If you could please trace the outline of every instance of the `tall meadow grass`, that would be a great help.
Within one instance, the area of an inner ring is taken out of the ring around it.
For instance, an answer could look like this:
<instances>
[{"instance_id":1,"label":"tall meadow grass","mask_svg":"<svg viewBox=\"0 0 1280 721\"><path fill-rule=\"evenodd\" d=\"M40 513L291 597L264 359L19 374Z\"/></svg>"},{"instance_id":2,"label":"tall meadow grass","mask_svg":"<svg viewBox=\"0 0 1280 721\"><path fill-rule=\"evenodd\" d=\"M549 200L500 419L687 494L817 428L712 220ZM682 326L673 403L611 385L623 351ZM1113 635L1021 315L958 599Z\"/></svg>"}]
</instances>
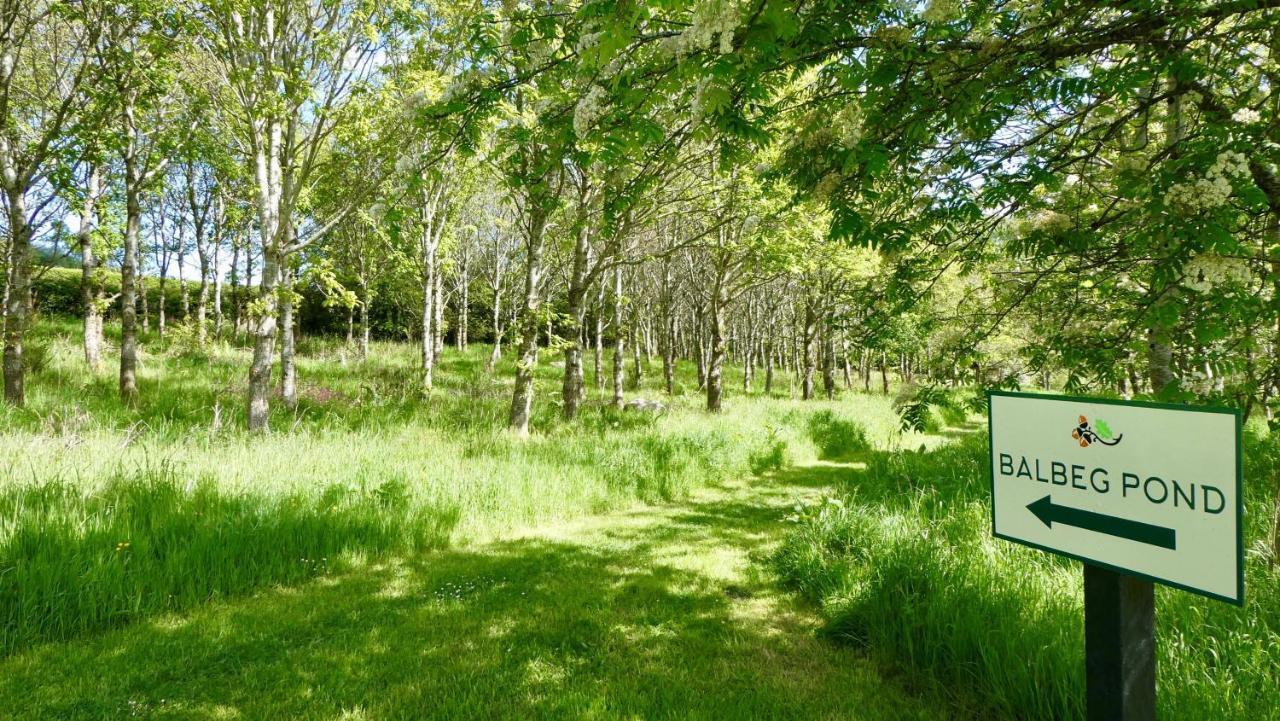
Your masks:
<instances>
[{"instance_id":1,"label":"tall meadow grass","mask_svg":"<svg viewBox=\"0 0 1280 721\"><path fill-rule=\"evenodd\" d=\"M815 455L804 429L809 410L787 400L731 396L731 412L712 417L702 412L691 368L680 368L689 395L670 399L671 411L656 415L615 410L593 394L575 422L559 420L559 369L545 362L539 369L532 439L519 440L504 430L512 369L508 362L486 373L487 347L446 353L432 394L418 390L415 350L406 344L380 343L364 361L342 342L309 338L302 344L300 401L296 410L274 403L268 436L242 432L246 350L224 342L196 349L191 334L176 325L164 341L150 336L143 357L140 404L130 408L118 403L112 368L91 374L79 359L78 330L72 323L43 323L33 335L46 354L45 365L32 377L29 407L0 412L0 655L47 640L62 639L274 585L289 584L393 555L499 537L522 529L632 504L676 500L694 489ZM893 414L884 400L878 407L888 428ZM660 390L640 388L639 395L658 396Z\"/></svg>"},{"instance_id":2,"label":"tall meadow grass","mask_svg":"<svg viewBox=\"0 0 1280 721\"><path fill-rule=\"evenodd\" d=\"M1002 717L1033 719L1084 717L1082 571L1079 563L991 538L986 436L977 432L960 443L924 451L874 452L863 470L850 470L837 477L840 501L805 512L772 560L785 581L822 605L830 634L930 679L943 693L956 693ZM1277 439L1252 439L1246 449L1247 603L1242 609L1166 587L1157 591L1158 686L1162 719L1277 719L1276 685L1280 675L1280 571L1273 566L1265 541L1270 531L1269 501L1277 485Z\"/></svg>"}]
</instances>

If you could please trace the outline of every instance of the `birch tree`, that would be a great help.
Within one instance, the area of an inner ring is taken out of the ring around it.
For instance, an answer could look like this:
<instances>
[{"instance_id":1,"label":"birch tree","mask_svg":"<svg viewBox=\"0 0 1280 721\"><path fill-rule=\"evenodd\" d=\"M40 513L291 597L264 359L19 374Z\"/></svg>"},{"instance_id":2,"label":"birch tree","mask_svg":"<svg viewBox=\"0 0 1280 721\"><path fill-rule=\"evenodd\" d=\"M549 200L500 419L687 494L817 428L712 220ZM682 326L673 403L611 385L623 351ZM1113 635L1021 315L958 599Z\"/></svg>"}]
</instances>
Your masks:
<instances>
[{"instance_id":1,"label":"birch tree","mask_svg":"<svg viewBox=\"0 0 1280 721\"><path fill-rule=\"evenodd\" d=\"M111 5L94 52L100 77L98 89L108 94L112 131L108 136L120 159L125 206L124 257L121 272L121 342L119 380L119 394L127 404L137 401L138 342L136 308L141 225L147 196L163 176L178 136L170 122L177 113L176 68L172 61L177 50L183 20L177 12L144 0L132 0ZM163 293L160 301L163 324Z\"/></svg>"},{"instance_id":2,"label":"birch tree","mask_svg":"<svg viewBox=\"0 0 1280 721\"><path fill-rule=\"evenodd\" d=\"M245 143L242 151L253 178L262 260L260 288L250 314L254 347L248 382L248 429L255 431L268 431L270 379L275 351L281 286L289 256L325 236L364 196L353 197L350 205L325 218L300 226L299 208L314 182L328 141L346 103L369 81L380 44L374 9L366 3L347 0L218 0L207 7L205 45L216 61L231 101L227 114Z\"/></svg>"},{"instance_id":3,"label":"birch tree","mask_svg":"<svg viewBox=\"0 0 1280 721\"><path fill-rule=\"evenodd\" d=\"M94 70L93 52L102 30L101 6L93 3L62 3L49 0L0 0L0 188L3 192L7 230L3 368L5 402L19 407L26 402L23 346L28 324L33 236L55 195L47 192L36 198L36 189L56 181L59 170L70 166L77 149L72 127L95 121L83 112L90 107L85 92Z\"/></svg>"}]
</instances>

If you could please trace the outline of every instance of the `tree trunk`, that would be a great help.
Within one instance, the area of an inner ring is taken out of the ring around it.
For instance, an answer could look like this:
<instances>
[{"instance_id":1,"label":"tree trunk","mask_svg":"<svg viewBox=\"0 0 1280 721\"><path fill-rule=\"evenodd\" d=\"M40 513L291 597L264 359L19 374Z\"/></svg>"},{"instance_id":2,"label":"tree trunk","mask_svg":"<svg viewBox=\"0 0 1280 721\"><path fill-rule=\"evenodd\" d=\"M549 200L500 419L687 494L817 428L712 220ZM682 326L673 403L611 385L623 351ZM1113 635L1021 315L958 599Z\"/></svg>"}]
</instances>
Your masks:
<instances>
[{"instance_id":1,"label":"tree trunk","mask_svg":"<svg viewBox=\"0 0 1280 721\"><path fill-rule=\"evenodd\" d=\"M562 388L562 417L566 420L573 420L577 415L584 393L583 366L583 352L585 311L588 276L588 230L584 227L578 229L576 239L567 295L567 313L571 326L568 330L568 337L564 349L564 370Z\"/></svg>"},{"instance_id":2,"label":"tree trunk","mask_svg":"<svg viewBox=\"0 0 1280 721\"><path fill-rule=\"evenodd\" d=\"M830 325L824 325L822 332L822 366L824 392L828 400L834 400L836 392L836 385L834 369L835 363L835 354L834 337Z\"/></svg>"},{"instance_id":3,"label":"tree trunk","mask_svg":"<svg viewBox=\"0 0 1280 721\"><path fill-rule=\"evenodd\" d=\"M232 313L232 335L234 339L238 334L241 322L241 309L239 289L239 264L240 244L233 239L232 244L233 250L230 269L230 285Z\"/></svg>"},{"instance_id":4,"label":"tree trunk","mask_svg":"<svg viewBox=\"0 0 1280 721\"><path fill-rule=\"evenodd\" d=\"M254 259L253 252L251 247L246 247L245 252L245 273L244 284L247 296L248 288L253 285ZM250 326L252 319L243 317L244 310L243 303L238 312L242 315L237 323L236 332L237 336L242 332L246 334L250 333ZM239 325L240 320L244 323L243 327Z\"/></svg>"},{"instance_id":5,"label":"tree trunk","mask_svg":"<svg viewBox=\"0 0 1280 721\"><path fill-rule=\"evenodd\" d=\"M281 340L280 358L281 364L281 391L282 399L286 407L292 409L297 407L297 373L295 359L295 333L293 283L294 277L292 269L286 267L282 269L281 290L279 294L279 305Z\"/></svg>"},{"instance_id":6,"label":"tree trunk","mask_svg":"<svg viewBox=\"0 0 1280 721\"><path fill-rule=\"evenodd\" d=\"M887 357L886 352L882 351L881 353L879 367L882 383L882 392L885 396L889 394L889 382L887 372Z\"/></svg>"},{"instance_id":7,"label":"tree trunk","mask_svg":"<svg viewBox=\"0 0 1280 721\"><path fill-rule=\"evenodd\" d=\"M1174 383L1175 377L1173 369L1173 330L1168 319L1170 314L1162 311L1175 300L1176 286L1168 285L1153 288L1155 298L1150 309L1152 320L1147 331L1148 351L1148 377L1152 394L1158 396ZM1172 94L1167 101L1166 135L1171 157L1176 158L1180 154L1178 146L1185 136L1185 124L1182 104L1184 100L1183 96L1176 93L1178 84L1176 79L1169 83Z\"/></svg>"},{"instance_id":8,"label":"tree trunk","mask_svg":"<svg viewBox=\"0 0 1280 721\"><path fill-rule=\"evenodd\" d=\"M434 357L434 365L439 365L443 350L445 326L444 317L443 276L437 261L434 283L434 310L435 316L433 326L432 350Z\"/></svg>"},{"instance_id":9,"label":"tree trunk","mask_svg":"<svg viewBox=\"0 0 1280 721\"><path fill-rule=\"evenodd\" d=\"M804 318L802 330L802 357L803 365L802 400L809 400L813 398L814 376L816 369L816 363L813 352L817 318L812 300L807 300L805 305Z\"/></svg>"},{"instance_id":10,"label":"tree trunk","mask_svg":"<svg viewBox=\"0 0 1280 721\"><path fill-rule=\"evenodd\" d=\"M629 333L632 350L634 376L633 387L637 392L641 389L644 373L644 368L641 355L641 342L642 334L638 331L639 319L633 307L631 316L632 320L631 327Z\"/></svg>"},{"instance_id":11,"label":"tree trunk","mask_svg":"<svg viewBox=\"0 0 1280 721\"><path fill-rule=\"evenodd\" d=\"M707 379L707 361L708 355L704 335L704 330L701 323L699 323L696 334L697 354L696 360L697 370L698 386L699 390L705 390Z\"/></svg>"},{"instance_id":12,"label":"tree trunk","mask_svg":"<svg viewBox=\"0 0 1280 721\"><path fill-rule=\"evenodd\" d=\"M509 422L509 428L522 438L528 437L534 390L534 373L538 356L539 314L541 303L543 240L546 223L546 211L534 205L528 211L531 215L527 228L526 245L526 266L524 296L524 303L518 323L520 342Z\"/></svg>"},{"instance_id":13,"label":"tree trunk","mask_svg":"<svg viewBox=\"0 0 1280 721\"><path fill-rule=\"evenodd\" d=\"M603 369L604 339L605 284L603 280L599 283L594 323L594 342L593 377L597 391L602 391L604 387Z\"/></svg>"},{"instance_id":14,"label":"tree trunk","mask_svg":"<svg viewBox=\"0 0 1280 721\"><path fill-rule=\"evenodd\" d=\"M709 315L711 328L710 349L706 383L706 410L717 414L722 410L723 368L726 353L725 332L725 306L727 302L717 281L717 287L713 293Z\"/></svg>"},{"instance_id":15,"label":"tree trunk","mask_svg":"<svg viewBox=\"0 0 1280 721\"><path fill-rule=\"evenodd\" d=\"M845 389L851 391L853 386L851 360L849 354L847 341L842 337L840 345L842 364L843 381Z\"/></svg>"},{"instance_id":16,"label":"tree trunk","mask_svg":"<svg viewBox=\"0 0 1280 721\"><path fill-rule=\"evenodd\" d=\"M613 334L614 332L612 402L615 407L622 408L624 401L624 383L625 335L622 322L622 305L623 271L620 265L614 272L613 305Z\"/></svg>"},{"instance_id":17,"label":"tree trunk","mask_svg":"<svg viewBox=\"0 0 1280 721\"><path fill-rule=\"evenodd\" d=\"M8 226L10 238L8 277L5 302L4 345L3 370L6 402L15 406L23 406L25 402L25 369L23 355L23 346L29 310L31 259L30 235L31 230L27 223L25 200L20 188L11 188L8 192Z\"/></svg>"},{"instance_id":18,"label":"tree trunk","mask_svg":"<svg viewBox=\"0 0 1280 721\"><path fill-rule=\"evenodd\" d=\"M361 334L359 345L359 353L362 360L367 359L369 353L371 338L370 312L371 300L371 289L367 280L361 279L360 317Z\"/></svg>"},{"instance_id":19,"label":"tree trunk","mask_svg":"<svg viewBox=\"0 0 1280 721\"><path fill-rule=\"evenodd\" d=\"M137 296L141 306L141 313L142 329L144 333L149 333L151 329L150 300L147 293L146 278L144 273L141 252L141 244L135 240L134 251L135 282L137 289Z\"/></svg>"},{"instance_id":20,"label":"tree trunk","mask_svg":"<svg viewBox=\"0 0 1280 721\"><path fill-rule=\"evenodd\" d=\"M773 392L774 378L774 349L772 341L766 341L764 345L765 379L765 384L764 389L765 395L769 395Z\"/></svg>"},{"instance_id":21,"label":"tree trunk","mask_svg":"<svg viewBox=\"0 0 1280 721\"><path fill-rule=\"evenodd\" d=\"M458 351L465 352L468 346L469 314L469 287L470 283L469 270L469 256L467 252L460 255L459 271L461 275L459 287L459 301L457 319L457 327L455 331L455 343Z\"/></svg>"},{"instance_id":22,"label":"tree trunk","mask_svg":"<svg viewBox=\"0 0 1280 721\"><path fill-rule=\"evenodd\" d=\"M207 343L208 336L207 327L208 305L210 290L209 276L210 268L206 253L199 253L200 271L200 283L198 288L196 312L197 336L197 343L202 349Z\"/></svg>"},{"instance_id":23,"label":"tree trunk","mask_svg":"<svg viewBox=\"0 0 1280 721\"><path fill-rule=\"evenodd\" d=\"M501 348L504 330L501 323L501 291L499 286L495 284L492 292L493 326L493 333L494 339L488 365L491 370L501 357Z\"/></svg>"},{"instance_id":24,"label":"tree trunk","mask_svg":"<svg viewBox=\"0 0 1280 721\"><path fill-rule=\"evenodd\" d=\"M81 288L83 312L83 349L87 365L95 373L101 369L102 325L101 291L96 278L97 263L92 242L96 224L96 204L101 192L101 166L96 164L89 169L86 197L81 212L81 221L78 234L82 263Z\"/></svg>"},{"instance_id":25,"label":"tree trunk","mask_svg":"<svg viewBox=\"0 0 1280 721\"><path fill-rule=\"evenodd\" d=\"M157 324L159 338L163 340L165 336L167 319L166 312L166 294L165 292L167 279L165 269L162 268L158 284L159 299L158 306L158 326Z\"/></svg>"},{"instance_id":26,"label":"tree trunk","mask_svg":"<svg viewBox=\"0 0 1280 721\"><path fill-rule=\"evenodd\" d=\"M220 238L214 238L214 245L214 291L214 337L219 338L223 337L223 268L221 268L221 255L222 249Z\"/></svg>"},{"instance_id":27,"label":"tree trunk","mask_svg":"<svg viewBox=\"0 0 1280 721\"><path fill-rule=\"evenodd\" d=\"M138 269L140 221L141 211L135 170L131 159L126 159L126 224L121 281L121 343L119 377L119 392L123 402L132 403L137 400L138 390L136 377L138 360L137 320L136 309L137 294L140 290L143 296L144 319L146 315L145 285L137 276Z\"/></svg>"},{"instance_id":28,"label":"tree trunk","mask_svg":"<svg viewBox=\"0 0 1280 721\"><path fill-rule=\"evenodd\" d=\"M269 399L276 332L278 301L278 286L282 259L274 241L269 241L270 245L264 246L262 276L259 294L259 305L256 318L251 319L253 324L254 352L250 370L249 389L248 426L250 431L265 432L269 430Z\"/></svg>"},{"instance_id":29,"label":"tree trunk","mask_svg":"<svg viewBox=\"0 0 1280 721\"><path fill-rule=\"evenodd\" d=\"M433 373L436 357L434 349L435 334L434 330L436 314L435 306L436 249L434 244L429 241L425 244L422 260L421 290L423 302L422 307L420 347L421 377L421 389L429 394L433 388ZM431 228L423 232L432 233Z\"/></svg>"},{"instance_id":30,"label":"tree trunk","mask_svg":"<svg viewBox=\"0 0 1280 721\"><path fill-rule=\"evenodd\" d=\"M668 395L674 395L674 377L676 362L676 322L674 314L669 308L665 320L665 343L662 349L664 384L665 390Z\"/></svg>"},{"instance_id":31,"label":"tree trunk","mask_svg":"<svg viewBox=\"0 0 1280 721\"><path fill-rule=\"evenodd\" d=\"M180 311L183 322L190 320L190 301L187 290L187 285L185 279L185 255L181 234L179 240L179 248L176 256L177 264L180 301Z\"/></svg>"}]
</instances>

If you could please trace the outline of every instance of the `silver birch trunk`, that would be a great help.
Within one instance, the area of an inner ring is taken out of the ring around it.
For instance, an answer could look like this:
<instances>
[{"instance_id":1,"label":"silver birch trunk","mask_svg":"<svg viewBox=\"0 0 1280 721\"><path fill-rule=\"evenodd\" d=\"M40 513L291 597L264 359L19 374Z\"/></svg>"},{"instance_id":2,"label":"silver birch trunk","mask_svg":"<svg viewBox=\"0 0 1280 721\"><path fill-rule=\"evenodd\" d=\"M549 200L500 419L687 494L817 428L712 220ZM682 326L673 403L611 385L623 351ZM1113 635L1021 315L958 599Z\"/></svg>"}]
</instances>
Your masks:
<instances>
[{"instance_id":1,"label":"silver birch trunk","mask_svg":"<svg viewBox=\"0 0 1280 721\"><path fill-rule=\"evenodd\" d=\"M101 290L98 286L96 274L97 264L92 241L96 226L96 204L101 193L101 165L95 164L89 169L85 200L80 215L80 227L78 233L82 264L81 285L83 313L83 349L86 363L93 373L101 370L102 326Z\"/></svg>"}]
</instances>

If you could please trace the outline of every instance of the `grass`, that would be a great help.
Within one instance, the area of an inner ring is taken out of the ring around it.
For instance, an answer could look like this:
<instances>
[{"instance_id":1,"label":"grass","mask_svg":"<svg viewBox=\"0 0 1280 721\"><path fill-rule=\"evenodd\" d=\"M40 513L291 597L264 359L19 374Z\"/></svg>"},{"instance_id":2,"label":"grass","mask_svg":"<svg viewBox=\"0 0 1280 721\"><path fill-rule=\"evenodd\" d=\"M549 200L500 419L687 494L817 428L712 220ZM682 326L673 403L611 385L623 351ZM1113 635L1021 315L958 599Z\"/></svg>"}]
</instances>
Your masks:
<instances>
[{"instance_id":1,"label":"grass","mask_svg":"<svg viewBox=\"0 0 1280 721\"><path fill-rule=\"evenodd\" d=\"M367 564L299 586L263 591L250 598L207 604L188 614L162 616L105 634L33 648L0 662L0 718L83 720L108 718L203 719L219 718L368 719L815 718L938 719L949 715L902 679L885 679L864 657L814 636L815 617L779 593L751 556L772 546L782 527L780 520L796 497L817 497L816 487L738 482L692 493L686 501L557 524L510 539Z\"/></svg>"},{"instance_id":2,"label":"grass","mask_svg":"<svg viewBox=\"0 0 1280 721\"><path fill-rule=\"evenodd\" d=\"M504 431L511 367L501 363L492 375L482 369L488 348L446 352L435 392L425 399L416 390L416 353L406 344L379 344L365 362L340 343L308 338L300 364L303 397L296 411L273 408L273 434L261 438L241 432L246 351L222 344L198 354L179 331L165 343L151 337L141 373L142 401L131 409L116 400L113 372L87 373L79 357L74 323L42 323L35 334L46 360L29 384L32 399L25 410L3 410L0 455L7 462L0 485L0 655L52 640L68 639L279 584L289 584L435 548L473 544L583 515L682 498L695 488L776 468L815 453L803 429L810 408L784 399L732 396L732 412L711 418L699 410L701 398L691 393L674 399L672 412L658 416L614 410L594 397L572 425L558 419L559 370L547 362L540 368L533 439L521 441ZM887 399L875 399L877 432L891 434L894 421ZM691 368L681 367L681 383L696 389Z\"/></svg>"},{"instance_id":3,"label":"grass","mask_svg":"<svg viewBox=\"0 0 1280 721\"><path fill-rule=\"evenodd\" d=\"M975 431L951 445L929 450L872 453L863 467L828 467L822 481L840 489L839 502L805 512L772 561L788 584L822 605L827 633L927 679L941 692L979 701L991 715L1012 718L1082 718L1084 714L1082 574L1080 564L991 538L985 435ZM1247 604L1242 609L1165 587L1157 590L1158 692L1162 719L1280 719L1280 573L1270 565L1265 542L1269 532L1269 499L1277 484L1276 439L1253 439L1246 450Z\"/></svg>"},{"instance_id":4,"label":"grass","mask_svg":"<svg viewBox=\"0 0 1280 721\"><path fill-rule=\"evenodd\" d=\"M429 718L838 718L933 719L946 715L905 678L884 678L862 655L815 637L816 617L777 589L758 559L776 545L792 504L820 502L822 489L804 481L780 482L790 463L812 461L819 451L808 419L816 412L841 422L840 404L729 394L730 413L707 417L693 392L675 398L664 416L616 412L594 399L573 425L557 419L558 368L542 366L533 438L520 442L503 430L510 367L483 372L484 348L446 353L436 392L424 399L413 390L414 353L407 347L386 343L362 364L337 344L310 341L302 365L303 401L296 413L273 410L274 434L255 438L238 430L245 351L223 346L203 355L151 341L139 407L120 408L110 372L96 377L79 368L73 326L41 326L48 364L32 379L30 408L6 412L0 444L8 461L0 505L0 719L233 718L366 719ZM888 398L867 399L861 419L872 438L897 438ZM693 389L692 368L681 367L681 385Z\"/></svg>"},{"instance_id":5,"label":"grass","mask_svg":"<svg viewBox=\"0 0 1280 721\"><path fill-rule=\"evenodd\" d=\"M299 408L274 407L270 436L242 432L246 350L225 344L198 352L181 333L147 341L139 406L119 405L113 373L88 374L79 361L74 323L45 321L35 331L44 366L31 378L29 408L0 412L0 719L201 718L936 718L940 717L1077 718L1083 714L1080 565L990 538L985 446L979 425L955 428L965 419L937 417L932 435L902 433L889 397L859 394L835 402L795 400L791 389L742 395L736 367L727 369L728 413L703 414L692 367L682 363L670 412L658 416L615 411L594 391L576 422L559 420L557 358L539 366L532 439L521 441L504 431L512 367L483 370L487 349L447 350L432 395L417 393L414 348L380 343L365 362L339 342L304 339ZM1243 610L1164 588L1158 592L1160 713L1167 718L1280 719L1274 680L1280 677L1280 574L1269 565L1270 499L1280 481L1280 441L1254 434L1246 452L1247 604ZM821 609L824 640L814 637L819 620L775 591L765 566ZM651 367L638 396L660 397L658 369Z\"/></svg>"}]
</instances>

